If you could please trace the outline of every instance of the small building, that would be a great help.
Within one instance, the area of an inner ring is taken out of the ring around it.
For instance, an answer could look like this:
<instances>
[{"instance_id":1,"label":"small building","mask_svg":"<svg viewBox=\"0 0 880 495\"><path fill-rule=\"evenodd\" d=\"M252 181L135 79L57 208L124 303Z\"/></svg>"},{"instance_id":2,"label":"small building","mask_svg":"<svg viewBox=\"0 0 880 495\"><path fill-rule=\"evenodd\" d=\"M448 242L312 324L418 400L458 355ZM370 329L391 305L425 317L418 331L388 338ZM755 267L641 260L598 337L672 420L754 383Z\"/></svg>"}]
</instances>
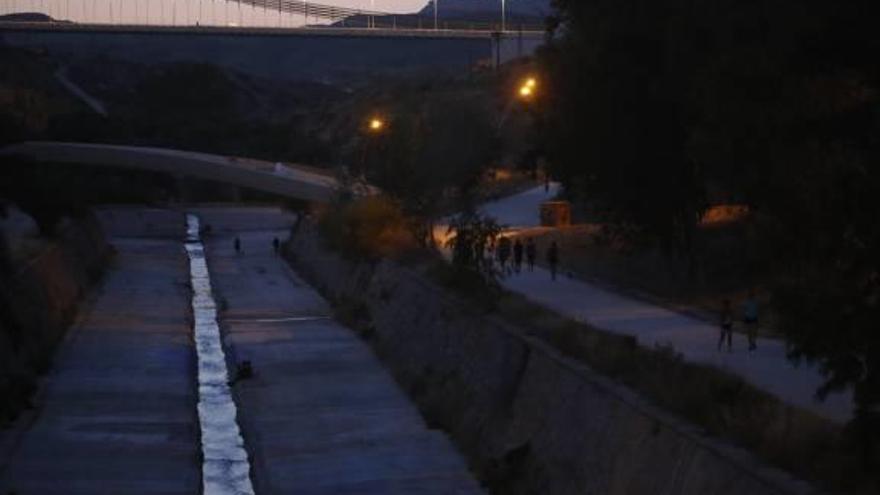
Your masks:
<instances>
[{"instance_id":1,"label":"small building","mask_svg":"<svg viewBox=\"0 0 880 495\"><path fill-rule=\"evenodd\" d=\"M547 227L558 227L571 225L571 203L567 201L548 201L541 204L540 209L540 215L541 225Z\"/></svg>"}]
</instances>

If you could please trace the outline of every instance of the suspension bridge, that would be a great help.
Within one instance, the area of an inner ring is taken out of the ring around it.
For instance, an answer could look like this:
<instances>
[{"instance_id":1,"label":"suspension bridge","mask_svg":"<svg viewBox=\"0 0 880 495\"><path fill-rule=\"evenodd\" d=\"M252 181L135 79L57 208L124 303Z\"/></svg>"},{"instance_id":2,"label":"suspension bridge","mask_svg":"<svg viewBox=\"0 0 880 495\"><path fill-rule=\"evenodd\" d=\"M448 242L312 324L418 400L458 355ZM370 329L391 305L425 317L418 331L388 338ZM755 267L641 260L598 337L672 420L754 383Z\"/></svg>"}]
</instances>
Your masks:
<instances>
[{"instance_id":1,"label":"suspension bridge","mask_svg":"<svg viewBox=\"0 0 880 495\"><path fill-rule=\"evenodd\" d=\"M203 27L208 28L254 29L265 28L329 28L416 31L477 32L488 33L523 32L535 35L544 31L540 20L507 19L503 9L504 1L499 2L498 18L494 20L439 17L438 7L443 2L433 2L433 12L427 15L420 13L402 13L300 0L20 0L0 0L0 29L41 30L126 29L150 27L158 29Z\"/></svg>"},{"instance_id":2,"label":"suspension bridge","mask_svg":"<svg viewBox=\"0 0 880 495\"><path fill-rule=\"evenodd\" d=\"M361 7L372 4L381 5L384 0L323 0L319 3L302 0L0 0L0 37L11 46L26 47L65 58L73 56L104 56L144 64L191 61L212 63L244 72L272 78L348 78L378 70L420 70L429 68L460 71L478 67L495 66L532 54L545 40L545 32L537 23L528 24L522 19L486 16L473 19L459 19L436 15L430 8L414 14L398 13Z\"/></svg>"}]
</instances>

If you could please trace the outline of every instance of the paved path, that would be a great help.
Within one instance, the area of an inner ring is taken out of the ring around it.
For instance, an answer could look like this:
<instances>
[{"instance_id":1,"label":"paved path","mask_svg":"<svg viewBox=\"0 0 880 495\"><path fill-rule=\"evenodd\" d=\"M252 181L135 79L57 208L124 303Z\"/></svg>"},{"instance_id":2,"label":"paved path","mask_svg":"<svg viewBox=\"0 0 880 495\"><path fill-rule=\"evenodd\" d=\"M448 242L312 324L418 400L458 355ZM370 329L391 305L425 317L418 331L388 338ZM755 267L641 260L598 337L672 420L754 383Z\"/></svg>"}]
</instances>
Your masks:
<instances>
[{"instance_id":1,"label":"paved path","mask_svg":"<svg viewBox=\"0 0 880 495\"><path fill-rule=\"evenodd\" d=\"M38 408L35 422L23 432L8 468L0 472L0 493L6 494L13 490L20 495L137 495L141 494L190 495L200 492L200 476L198 429L195 409L194 356L189 325L188 267L182 245L182 215L157 212L113 213L108 223L125 225L132 237L111 239L119 252L91 309L78 326L72 329L56 356L54 365L36 402ZM133 226L138 220L155 226L150 232L136 232Z\"/></svg>"},{"instance_id":2,"label":"paved path","mask_svg":"<svg viewBox=\"0 0 880 495\"><path fill-rule=\"evenodd\" d=\"M236 361L251 360L257 376L235 385L241 425L253 460L255 488L258 494L339 495L477 494L481 492L448 439L441 432L428 429L419 414L367 346L352 331L329 319L330 309L320 296L290 271L285 262L271 251L272 237L284 238L294 218L271 209L248 209L204 208L196 210L203 222L212 226L212 236L204 236L216 297L226 309L220 316L229 353ZM237 256L233 250L233 237L240 236L244 253Z\"/></svg>"},{"instance_id":3,"label":"paved path","mask_svg":"<svg viewBox=\"0 0 880 495\"><path fill-rule=\"evenodd\" d=\"M540 204L556 197L560 187L558 183L551 183L546 189L542 186L533 188L512 196L505 197L495 201L484 204L480 209L481 213L493 217L503 226L510 229L535 227L540 226Z\"/></svg>"},{"instance_id":4,"label":"paved path","mask_svg":"<svg viewBox=\"0 0 880 495\"><path fill-rule=\"evenodd\" d=\"M780 340L763 338L758 340L758 350L750 353L746 350L745 335L735 334L734 353L717 352L718 330L716 326L646 302L624 296L583 281L561 277L554 282L546 270L536 268L535 272L512 276L505 279L503 285L548 308L607 331L636 336L643 345L649 346L670 344L689 361L713 365L741 376L758 387L775 395L788 403L808 409L836 421L847 421L852 415L852 395L848 392L832 395L824 403L814 400L815 392L824 380L814 367L803 365L797 368L786 356L784 343ZM495 217L500 223L519 228L538 226L539 203L550 198L541 186L520 194L485 205L483 211Z\"/></svg>"}]
</instances>

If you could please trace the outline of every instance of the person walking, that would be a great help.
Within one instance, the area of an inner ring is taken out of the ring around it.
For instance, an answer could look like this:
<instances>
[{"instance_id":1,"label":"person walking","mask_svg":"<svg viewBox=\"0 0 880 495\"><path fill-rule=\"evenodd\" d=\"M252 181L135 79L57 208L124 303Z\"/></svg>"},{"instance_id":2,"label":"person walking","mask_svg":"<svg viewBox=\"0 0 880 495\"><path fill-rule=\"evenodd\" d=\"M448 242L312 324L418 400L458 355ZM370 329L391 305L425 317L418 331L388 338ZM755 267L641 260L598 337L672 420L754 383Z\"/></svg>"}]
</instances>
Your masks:
<instances>
[{"instance_id":1,"label":"person walking","mask_svg":"<svg viewBox=\"0 0 880 495\"><path fill-rule=\"evenodd\" d=\"M749 346L749 352L757 349L756 343L758 328L758 302L757 302L755 290L751 289L748 294L748 296L743 305L743 321L746 328Z\"/></svg>"},{"instance_id":2,"label":"person walking","mask_svg":"<svg viewBox=\"0 0 880 495\"><path fill-rule=\"evenodd\" d=\"M718 345L718 351L721 351L723 344L726 338L728 352L732 352L733 315L730 300L726 299L722 302L722 307L720 315L720 324L721 330Z\"/></svg>"},{"instance_id":3,"label":"person walking","mask_svg":"<svg viewBox=\"0 0 880 495\"><path fill-rule=\"evenodd\" d=\"M239 237L236 236L234 240L234 249L237 255L240 255L242 252L241 242Z\"/></svg>"},{"instance_id":4,"label":"person walking","mask_svg":"<svg viewBox=\"0 0 880 495\"><path fill-rule=\"evenodd\" d=\"M507 274L508 271L507 262L509 260L511 253L511 244L510 239L506 237L502 237L499 241L497 251L498 260L501 268L502 274Z\"/></svg>"},{"instance_id":5,"label":"person walking","mask_svg":"<svg viewBox=\"0 0 880 495\"><path fill-rule=\"evenodd\" d=\"M276 237L274 237L272 243L274 252L276 255L279 254L280 250L280 240Z\"/></svg>"},{"instance_id":6,"label":"person walking","mask_svg":"<svg viewBox=\"0 0 880 495\"><path fill-rule=\"evenodd\" d=\"M522 243L520 239L516 239L513 249L514 259L514 268L516 273L520 273L522 265L523 257L523 252L524 248Z\"/></svg>"},{"instance_id":7,"label":"person walking","mask_svg":"<svg viewBox=\"0 0 880 495\"><path fill-rule=\"evenodd\" d=\"M537 256L537 248L533 238L528 238L525 249L528 266L530 272L534 271L534 268Z\"/></svg>"},{"instance_id":8,"label":"person walking","mask_svg":"<svg viewBox=\"0 0 880 495\"><path fill-rule=\"evenodd\" d=\"M550 267L551 274L552 280L556 280L557 271L559 260L559 249L556 241L553 241L548 249L547 254L547 261Z\"/></svg>"}]
</instances>

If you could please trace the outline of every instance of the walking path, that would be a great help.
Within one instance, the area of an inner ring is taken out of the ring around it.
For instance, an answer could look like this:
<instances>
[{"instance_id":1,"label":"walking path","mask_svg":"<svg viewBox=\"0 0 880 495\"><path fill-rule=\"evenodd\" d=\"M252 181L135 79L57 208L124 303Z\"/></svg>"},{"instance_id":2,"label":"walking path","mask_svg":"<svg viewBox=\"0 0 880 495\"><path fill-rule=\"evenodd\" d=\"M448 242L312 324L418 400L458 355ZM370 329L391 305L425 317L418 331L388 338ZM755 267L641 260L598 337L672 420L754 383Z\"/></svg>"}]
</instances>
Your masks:
<instances>
[{"instance_id":1,"label":"walking path","mask_svg":"<svg viewBox=\"0 0 880 495\"><path fill-rule=\"evenodd\" d=\"M815 392L823 382L823 377L815 367L806 365L797 366L787 359L784 342L776 339L760 338L757 351L748 352L744 336L735 335L734 353L717 352L719 330L717 326L646 302L621 295L590 283L561 276L553 282L548 271L537 267L533 273L525 272L505 278L502 282L504 286L552 310L607 331L635 336L643 346L671 345L689 361L711 365L739 375L752 384L776 396L787 403L807 409L840 423L850 419L853 411L851 391L830 395L824 402L815 401ZM525 228L539 225L539 204L555 195L555 186L546 194L543 186L485 205L482 211L493 216L502 224L514 228ZM541 257L546 246L539 246ZM565 253L560 254L564 265Z\"/></svg>"},{"instance_id":2,"label":"walking path","mask_svg":"<svg viewBox=\"0 0 880 495\"><path fill-rule=\"evenodd\" d=\"M110 239L118 252L91 309L71 331L54 358L53 368L36 400L36 418L23 432L9 464L0 473L0 493L55 495L153 495L190 495L200 492L199 448L195 384L191 377L195 366L188 315L189 311L188 268L181 241L183 234L182 215L150 211L104 213L109 234L121 232L114 225L125 226L127 236ZM135 224L153 228L137 231Z\"/></svg>"},{"instance_id":3,"label":"walking path","mask_svg":"<svg viewBox=\"0 0 880 495\"><path fill-rule=\"evenodd\" d=\"M468 472L466 464L443 433L428 428L413 405L364 342L354 332L335 322L325 301L291 271L281 257L273 253L272 238L285 239L295 218L272 208L209 208L195 210L204 224L210 224L212 235L204 237L215 295L222 309L220 319L229 356L237 362L252 361L254 377L234 385L240 424L253 460L253 480L257 494L343 495L400 494L462 495L483 493ZM242 254L235 254L233 239L237 236L241 239Z\"/></svg>"}]
</instances>

